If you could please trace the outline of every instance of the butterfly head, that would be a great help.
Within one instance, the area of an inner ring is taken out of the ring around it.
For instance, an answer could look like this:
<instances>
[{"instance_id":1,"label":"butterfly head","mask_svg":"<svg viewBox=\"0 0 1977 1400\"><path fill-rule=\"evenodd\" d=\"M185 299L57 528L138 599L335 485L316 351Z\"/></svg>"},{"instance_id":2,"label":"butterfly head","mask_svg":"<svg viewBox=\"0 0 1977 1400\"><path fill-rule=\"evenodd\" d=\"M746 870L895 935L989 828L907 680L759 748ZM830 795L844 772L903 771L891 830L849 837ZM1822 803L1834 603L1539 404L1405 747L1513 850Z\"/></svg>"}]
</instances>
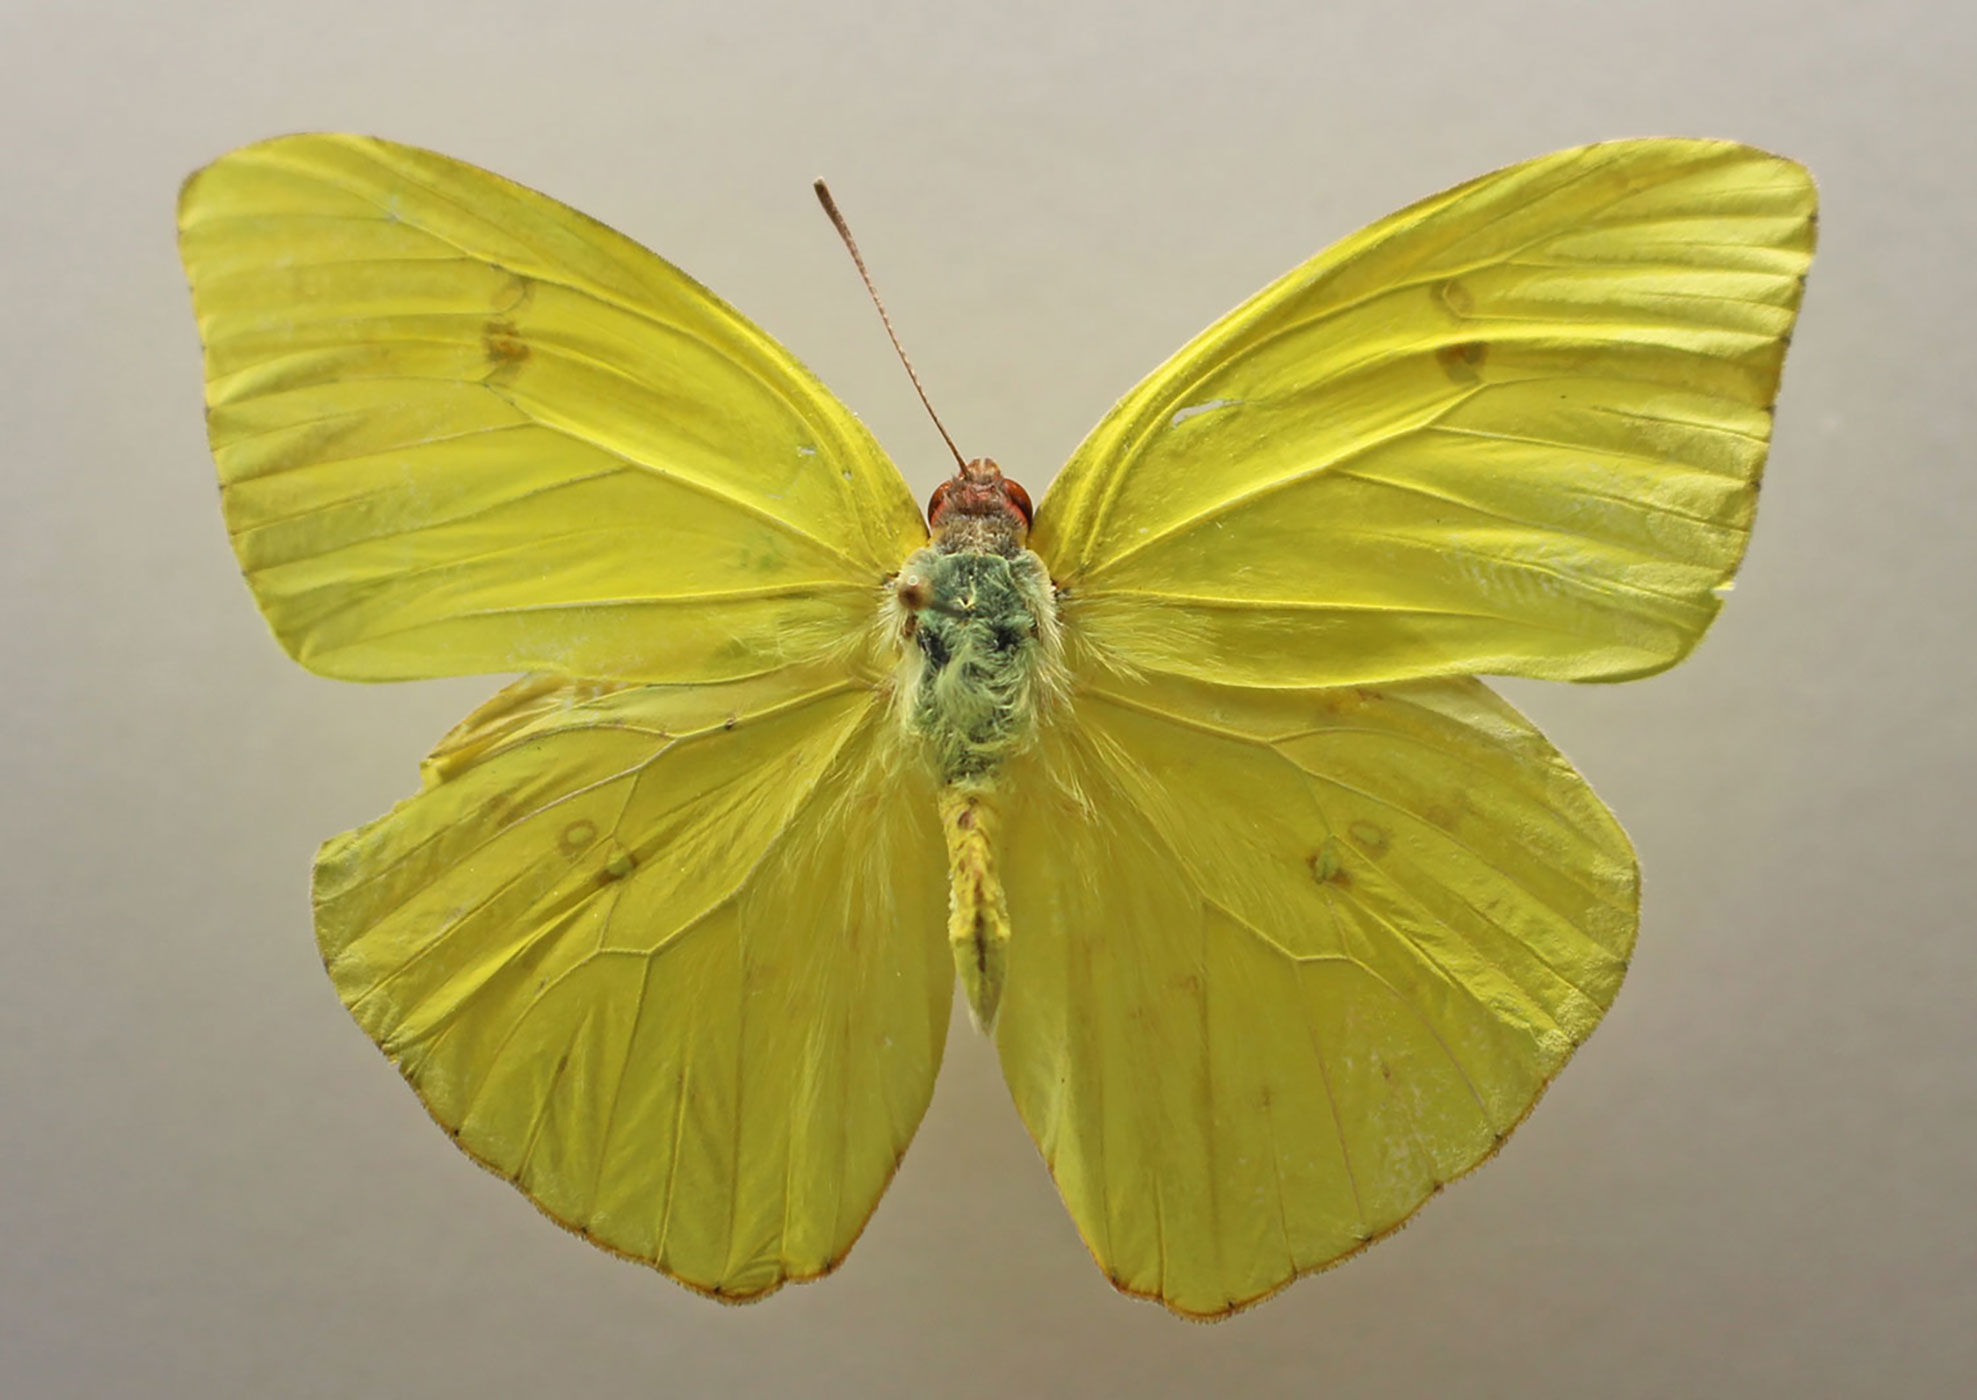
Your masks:
<instances>
[{"instance_id":1,"label":"butterfly head","mask_svg":"<svg viewBox=\"0 0 1977 1400\"><path fill-rule=\"evenodd\" d=\"M955 476L938 485L928 503L928 523L938 537L965 530L972 534L985 525L1012 535L1015 546L1022 547L1035 514L1029 495L1021 485L1005 477L993 459L977 458L962 464Z\"/></svg>"}]
</instances>

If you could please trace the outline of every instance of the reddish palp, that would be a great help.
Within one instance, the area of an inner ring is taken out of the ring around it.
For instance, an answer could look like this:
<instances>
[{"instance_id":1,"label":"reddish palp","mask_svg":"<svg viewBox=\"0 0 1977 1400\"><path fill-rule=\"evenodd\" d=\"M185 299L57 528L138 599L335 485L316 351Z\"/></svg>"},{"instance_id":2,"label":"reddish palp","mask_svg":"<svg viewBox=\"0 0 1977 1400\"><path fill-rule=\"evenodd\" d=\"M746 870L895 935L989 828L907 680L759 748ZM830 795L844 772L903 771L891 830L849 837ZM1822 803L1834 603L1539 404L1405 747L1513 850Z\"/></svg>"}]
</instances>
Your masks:
<instances>
[{"instance_id":1,"label":"reddish palp","mask_svg":"<svg viewBox=\"0 0 1977 1400\"><path fill-rule=\"evenodd\" d=\"M1019 484L1005 477L992 459L978 458L967 462L958 470L956 476L941 483L932 494L928 506L929 526L937 532L948 517L1006 517L1018 523L1021 533L1026 534L1033 521L1033 507L1027 491Z\"/></svg>"}]
</instances>

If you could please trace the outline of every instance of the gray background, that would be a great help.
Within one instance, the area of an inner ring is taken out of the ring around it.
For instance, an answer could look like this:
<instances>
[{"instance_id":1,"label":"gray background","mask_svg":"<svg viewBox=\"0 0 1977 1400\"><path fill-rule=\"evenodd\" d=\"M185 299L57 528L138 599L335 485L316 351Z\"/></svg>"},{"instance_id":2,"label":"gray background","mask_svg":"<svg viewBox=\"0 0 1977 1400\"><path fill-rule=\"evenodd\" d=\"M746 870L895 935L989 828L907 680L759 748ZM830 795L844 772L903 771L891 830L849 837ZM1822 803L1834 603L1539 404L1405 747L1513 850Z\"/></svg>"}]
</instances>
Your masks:
<instances>
[{"instance_id":1,"label":"gray background","mask_svg":"<svg viewBox=\"0 0 1977 1400\"><path fill-rule=\"evenodd\" d=\"M1945 3L1304 4L684 6L666 3L8 4L0 8L0 442L6 737L0 748L0 1394L15 1395L1391 1394L1965 1394L1977 1365L1977 1095L1970 926L1973 438L1977 438L1970 9ZM364 688L309 678L265 636L226 548L202 435L197 344L170 234L179 178L233 145L307 127L369 130L469 158L557 195L662 251L766 324L866 416L922 491L943 458L806 183L831 177L951 430L1038 491L1111 399L1207 321L1317 247L1414 198L1502 163L1595 138L1667 132L1733 136L1807 161L1824 188L1823 242L1787 376L1760 527L1733 601L1696 657L1669 675L1621 688L1511 687L1626 821L1645 861L1647 912L1631 981L1607 1023L1501 1158L1366 1256L1214 1329L1114 1295L1088 1260L1007 1100L987 1045L959 1022L931 1114L866 1237L834 1279L728 1311L568 1237L451 1147L337 1005L310 940L306 869L317 842L410 792L423 748L495 682Z\"/></svg>"}]
</instances>

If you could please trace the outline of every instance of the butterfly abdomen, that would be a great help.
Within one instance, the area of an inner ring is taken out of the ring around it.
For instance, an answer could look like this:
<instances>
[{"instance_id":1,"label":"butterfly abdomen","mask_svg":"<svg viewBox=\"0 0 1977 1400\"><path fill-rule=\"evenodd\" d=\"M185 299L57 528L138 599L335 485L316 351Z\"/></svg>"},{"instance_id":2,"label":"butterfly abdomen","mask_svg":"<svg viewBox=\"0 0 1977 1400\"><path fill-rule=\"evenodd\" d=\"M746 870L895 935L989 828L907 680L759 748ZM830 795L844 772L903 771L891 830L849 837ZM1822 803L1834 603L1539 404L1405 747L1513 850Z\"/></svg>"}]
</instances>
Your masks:
<instances>
[{"instance_id":1,"label":"butterfly abdomen","mask_svg":"<svg viewBox=\"0 0 1977 1400\"><path fill-rule=\"evenodd\" d=\"M1005 976L1010 926L996 861L997 815L992 787L949 784L940 790L939 815L948 855L950 879L949 942L954 963L973 1021L984 1032L992 1028Z\"/></svg>"}]
</instances>

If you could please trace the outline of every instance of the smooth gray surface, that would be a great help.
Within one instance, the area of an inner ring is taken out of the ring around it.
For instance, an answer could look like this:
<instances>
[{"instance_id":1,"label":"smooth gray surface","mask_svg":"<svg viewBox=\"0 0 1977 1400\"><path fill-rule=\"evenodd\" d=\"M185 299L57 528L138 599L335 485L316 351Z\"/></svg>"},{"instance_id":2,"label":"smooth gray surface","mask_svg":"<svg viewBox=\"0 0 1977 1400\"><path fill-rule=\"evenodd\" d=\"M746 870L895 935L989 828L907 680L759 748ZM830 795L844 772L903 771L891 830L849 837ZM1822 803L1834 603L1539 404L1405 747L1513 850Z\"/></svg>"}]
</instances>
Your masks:
<instances>
[{"instance_id":1,"label":"smooth gray surface","mask_svg":"<svg viewBox=\"0 0 1977 1400\"><path fill-rule=\"evenodd\" d=\"M773 5L430 3L54 5L0 9L0 306L6 744L0 748L0 1392L9 1396L204 1395L1810 1395L1966 1393L1977 1365L1977 1087L1970 901L1973 463L1977 416L1969 8L1663 0L1651 4ZM1804 159L1823 183L1822 246L1788 372L1757 538L1731 606L1693 661L1657 680L1612 688L1511 687L1629 825L1646 868L1647 914L1631 982L1608 1022L1501 1158L1364 1257L1212 1330L1115 1296L1086 1257L976 1035L959 1023L934 1106L893 1190L840 1275L726 1311L568 1237L450 1146L335 1002L310 940L306 871L315 844L412 790L417 757L492 681L368 689L309 678L264 635L224 542L201 425L198 353L170 227L179 178L231 146L301 127L365 129L476 160L604 218L688 268L779 335L870 421L922 489L941 473L941 452L807 186L830 176L955 436L1038 490L1110 400L1208 320L1317 247L1416 197L1505 162L1594 138L1666 132L1733 136Z\"/></svg>"}]
</instances>

